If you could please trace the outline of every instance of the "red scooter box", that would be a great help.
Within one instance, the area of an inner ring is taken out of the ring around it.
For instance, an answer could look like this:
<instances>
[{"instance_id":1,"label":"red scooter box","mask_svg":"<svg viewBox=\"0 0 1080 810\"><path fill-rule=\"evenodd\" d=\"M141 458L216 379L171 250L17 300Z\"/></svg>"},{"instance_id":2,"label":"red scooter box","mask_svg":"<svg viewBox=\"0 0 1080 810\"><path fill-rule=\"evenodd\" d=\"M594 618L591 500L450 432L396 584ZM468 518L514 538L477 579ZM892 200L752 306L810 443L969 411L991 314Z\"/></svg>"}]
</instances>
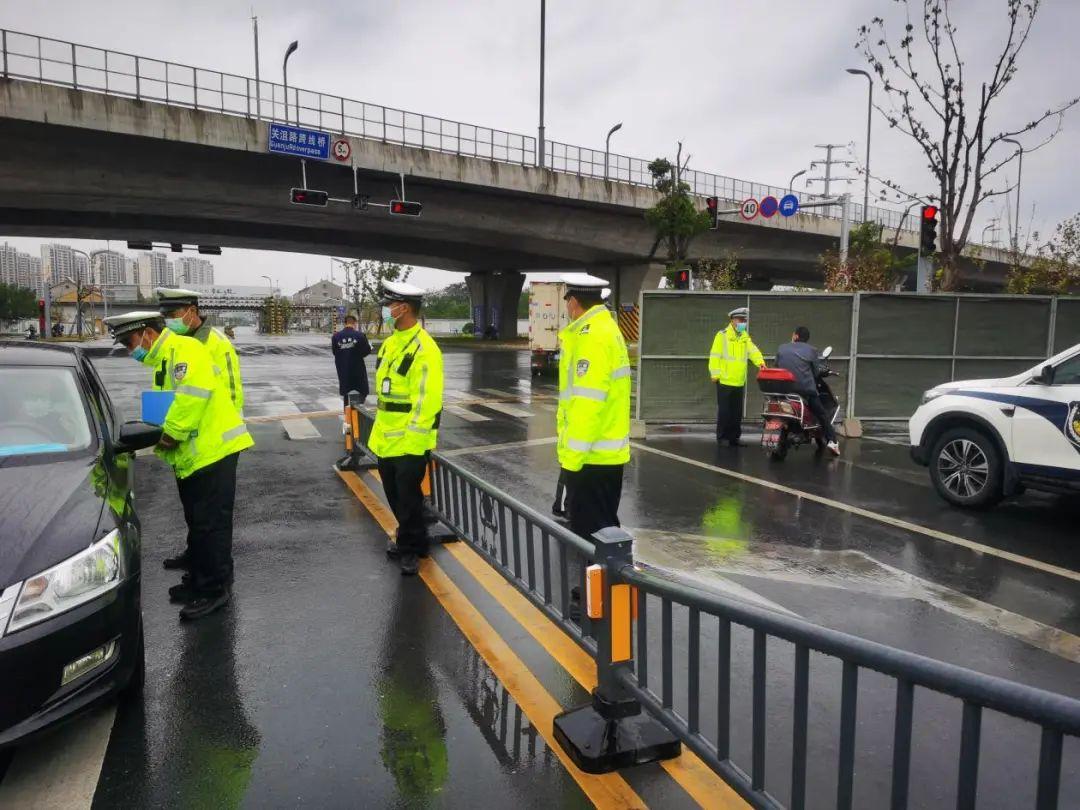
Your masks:
<instances>
[{"instance_id":1,"label":"red scooter box","mask_svg":"<svg viewBox=\"0 0 1080 810\"><path fill-rule=\"evenodd\" d=\"M795 378L792 372L785 369L763 367L759 371L757 378L760 392L771 394L792 394L797 393L795 385Z\"/></svg>"}]
</instances>

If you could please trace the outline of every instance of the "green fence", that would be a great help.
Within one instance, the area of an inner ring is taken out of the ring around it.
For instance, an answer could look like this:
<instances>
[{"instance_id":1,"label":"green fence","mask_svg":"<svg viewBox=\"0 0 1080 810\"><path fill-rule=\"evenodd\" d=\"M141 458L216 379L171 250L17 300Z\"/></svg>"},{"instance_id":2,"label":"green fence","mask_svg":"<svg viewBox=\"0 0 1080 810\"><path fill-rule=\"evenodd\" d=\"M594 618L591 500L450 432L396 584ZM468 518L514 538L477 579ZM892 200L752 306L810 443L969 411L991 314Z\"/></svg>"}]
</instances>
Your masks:
<instances>
[{"instance_id":1,"label":"green fence","mask_svg":"<svg viewBox=\"0 0 1080 810\"><path fill-rule=\"evenodd\" d=\"M727 312L738 306L750 306L750 335L766 357L773 360L777 346L788 341L796 325L810 328L812 343L820 349L833 346L832 366L842 377L831 382L844 414L865 419L907 419L918 405L923 391L948 380L1006 376L1027 368L1080 341L1080 299L1032 296L864 293L852 294L753 292L737 293L660 290L641 293L641 334L636 418L649 422L703 422L715 419L715 392L706 367L713 335L728 323ZM761 411L761 399L751 372L745 413L751 417Z\"/></svg>"}]
</instances>

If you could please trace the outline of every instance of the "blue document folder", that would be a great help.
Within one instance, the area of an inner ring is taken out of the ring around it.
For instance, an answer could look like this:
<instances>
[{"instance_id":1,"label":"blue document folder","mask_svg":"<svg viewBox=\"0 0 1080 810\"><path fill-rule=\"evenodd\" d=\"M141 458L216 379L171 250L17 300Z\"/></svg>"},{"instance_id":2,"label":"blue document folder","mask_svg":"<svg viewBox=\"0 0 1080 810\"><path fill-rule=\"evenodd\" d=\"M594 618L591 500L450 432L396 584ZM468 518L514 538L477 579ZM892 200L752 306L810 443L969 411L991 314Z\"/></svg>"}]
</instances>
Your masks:
<instances>
[{"instance_id":1,"label":"blue document folder","mask_svg":"<svg viewBox=\"0 0 1080 810\"><path fill-rule=\"evenodd\" d=\"M156 425L162 425L169 408L174 400L175 392L171 391L146 391L141 393L141 419L145 422Z\"/></svg>"}]
</instances>

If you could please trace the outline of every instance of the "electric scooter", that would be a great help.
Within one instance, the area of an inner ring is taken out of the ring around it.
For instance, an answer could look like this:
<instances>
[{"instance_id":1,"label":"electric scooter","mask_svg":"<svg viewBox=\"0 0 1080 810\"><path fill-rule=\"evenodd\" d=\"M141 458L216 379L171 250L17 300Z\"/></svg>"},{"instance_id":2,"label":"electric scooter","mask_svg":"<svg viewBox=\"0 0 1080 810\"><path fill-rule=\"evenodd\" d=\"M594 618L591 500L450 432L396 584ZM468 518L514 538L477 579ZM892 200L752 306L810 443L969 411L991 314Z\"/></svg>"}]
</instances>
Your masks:
<instances>
[{"instance_id":1,"label":"electric scooter","mask_svg":"<svg viewBox=\"0 0 1080 810\"><path fill-rule=\"evenodd\" d=\"M797 391L794 374L786 369L762 368L757 376L759 389L765 396L763 414L762 447L773 460L780 461L785 459L789 449L814 442L821 451L827 444L824 431L802 395ZM831 423L835 424L839 411L839 404L827 382L828 377L839 376L829 365L827 361L833 351L830 345L822 353L815 380L818 392Z\"/></svg>"}]
</instances>

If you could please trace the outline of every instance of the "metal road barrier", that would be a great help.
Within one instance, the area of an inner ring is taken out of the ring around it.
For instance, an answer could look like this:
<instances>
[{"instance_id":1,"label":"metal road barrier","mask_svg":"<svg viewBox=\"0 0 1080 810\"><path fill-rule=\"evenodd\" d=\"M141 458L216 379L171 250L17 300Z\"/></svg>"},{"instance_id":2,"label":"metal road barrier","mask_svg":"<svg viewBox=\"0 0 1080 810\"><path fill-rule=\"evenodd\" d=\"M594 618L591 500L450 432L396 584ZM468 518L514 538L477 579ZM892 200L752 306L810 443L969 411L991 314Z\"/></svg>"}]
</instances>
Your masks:
<instances>
[{"instance_id":1,"label":"metal road barrier","mask_svg":"<svg viewBox=\"0 0 1080 810\"><path fill-rule=\"evenodd\" d=\"M629 535L618 529L602 530L591 544L436 452L431 499L433 512L596 660L598 686L591 704L556 718L556 737L580 766L603 769L594 759L579 760L573 733L560 733L560 724L582 712L612 711L602 719L604 745L655 744L655 732L638 733L643 720L658 723L705 762L755 808L806 807L808 784L835 783L838 809L855 805L855 775L875 766L890 774L880 787L894 810L908 807L911 785L927 778L920 768L949 766L919 758L920 731L959 711L955 772L957 808L975 807L981 769L992 772L994 763L984 749L983 722L993 723L994 736L1007 721L1010 764L1031 779L1030 800L1016 805L1048 810L1059 807L1064 737L1080 737L1080 701L873 642L678 582L634 564ZM860 719L860 679L891 690L895 700L890 747L878 740ZM576 572L589 565L601 566L600 606L583 607L580 621L571 620L571 585L581 582ZM810 698L811 670L818 685L839 667L840 709ZM822 726L840 733L835 758L809 754L811 738ZM750 709L749 762L738 757L748 741L733 734L735 716ZM791 723L778 739L769 739L766 728L776 729L774 701L783 709L791 705ZM766 756L778 743L790 753L779 767ZM661 743L653 752L673 753ZM646 759L630 751L629 762Z\"/></svg>"},{"instance_id":2,"label":"metal road barrier","mask_svg":"<svg viewBox=\"0 0 1080 810\"><path fill-rule=\"evenodd\" d=\"M794 327L804 325L810 329L812 343L820 349L832 344L834 351L829 363L841 376L831 383L844 415L877 421L906 421L918 406L922 392L945 381L1005 376L1018 373L1080 341L1080 297L1030 295L865 293L701 292L649 290L640 295L640 346L636 417L646 422L703 422L715 420L715 392L706 367L714 334L728 324L727 312L738 306L750 306L750 335L770 362L778 346L789 341ZM751 419L762 412L762 399L753 381L754 369L750 366L744 416Z\"/></svg>"},{"instance_id":3,"label":"metal road barrier","mask_svg":"<svg viewBox=\"0 0 1080 810\"><path fill-rule=\"evenodd\" d=\"M110 50L0 28L0 75L11 78L270 121L282 121L366 139L525 166L540 165L535 137L359 101L292 86L288 87L269 81ZM785 196L787 189L690 169L683 175L696 196L717 196L735 205L748 197ZM604 178L604 151L545 140L545 167L557 172L597 178ZM610 154L607 177L613 181L653 187L647 160ZM891 229L918 230L915 215L871 206L868 218ZM814 215L841 219L840 206L816 209ZM863 222L862 205L852 202L852 222ZM825 198L803 193L799 199L808 202Z\"/></svg>"}]
</instances>

